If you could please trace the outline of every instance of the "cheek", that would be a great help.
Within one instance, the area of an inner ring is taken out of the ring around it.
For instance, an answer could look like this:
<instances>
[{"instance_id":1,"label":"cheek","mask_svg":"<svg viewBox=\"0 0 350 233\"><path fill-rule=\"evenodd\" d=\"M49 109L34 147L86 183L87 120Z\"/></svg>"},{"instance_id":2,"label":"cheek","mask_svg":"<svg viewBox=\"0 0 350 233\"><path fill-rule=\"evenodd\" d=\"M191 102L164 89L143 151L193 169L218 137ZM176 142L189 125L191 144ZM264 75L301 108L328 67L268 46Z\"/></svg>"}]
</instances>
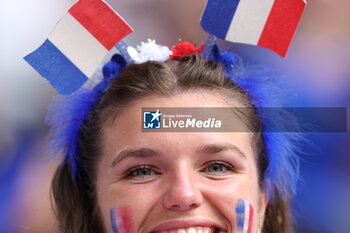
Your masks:
<instances>
[{"instance_id":1,"label":"cheek","mask_svg":"<svg viewBox=\"0 0 350 233\"><path fill-rule=\"evenodd\" d=\"M128 226L125 228L130 229L125 233L132 233L131 229L137 229L142 223L147 215L152 211L153 207L157 205L162 197L156 196L160 193L154 191L155 190L154 184L150 183L147 185L133 185L127 184L120 183L107 186L104 192L100 192L101 194L99 200L98 200L101 212L102 212L103 220L105 227L108 231L108 228L112 229L110 222L110 212L112 208L115 208L117 213L117 218L119 214L120 219L130 219L127 221L121 221L123 225L125 222ZM124 233L119 228L122 227L120 223L118 224L119 233Z\"/></svg>"},{"instance_id":2,"label":"cheek","mask_svg":"<svg viewBox=\"0 0 350 233\"><path fill-rule=\"evenodd\" d=\"M108 198L110 203L116 206L123 205L127 204L133 211L135 213L141 213L145 211L154 205L160 197L158 195L161 193L155 192L155 185L150 183L149 185L143 185L145 184L139 185L111 185L110 190L108 194L109 198Z\"/></svg>"},{"instance_id":3,"label":"cheek","mask_svg":"<svg viewBox=\"0 0 350 233\"><path fill-rule=\"evenodd\" d=\"M122 207L113 208L110 210L110 214L111 226L113 233L136 233L135 228L133 215L134 215L132 211L129 207L125 206L120 206Z\"/></svg>"},{"instance_id":4,"label":"cheek","mask_svg":"<svg viewBox=\"0 0 350 233\"><path fill-rule=\"evenodd\" d=\"M249 181L249 177L243 179L239 179L232 181L233 180L211 182L203 192L203 194L207 200L213 204L231 215L234 213L235 206L238 199L245 199L255 203L256 196L257 196L255 191L256 189L253 184Z\"/></svg>"},{"instance_id":5,"label":"cheek","mask_svg":"<svg viewBox=\"0 0 350 233\"><path fill-rule=\"evenodd\" d=\"M257 211L259 208L259 188L258 183L254 175L251 174L246 176L235 179L225 181L213 182L205 185L206 189L203 189L203 194L208 201L213 207L217 209L220 214L229 222L231 227L232 227L231 232L245 232L243 231L239 231L242 221L239 222L239 219L249 224L251 232L254 227L254 220L257 219ZM249 211L240 214L240 219L236 210L237 205L243 200L246 201L246 206Z\"/></svg>"}]
</instances>

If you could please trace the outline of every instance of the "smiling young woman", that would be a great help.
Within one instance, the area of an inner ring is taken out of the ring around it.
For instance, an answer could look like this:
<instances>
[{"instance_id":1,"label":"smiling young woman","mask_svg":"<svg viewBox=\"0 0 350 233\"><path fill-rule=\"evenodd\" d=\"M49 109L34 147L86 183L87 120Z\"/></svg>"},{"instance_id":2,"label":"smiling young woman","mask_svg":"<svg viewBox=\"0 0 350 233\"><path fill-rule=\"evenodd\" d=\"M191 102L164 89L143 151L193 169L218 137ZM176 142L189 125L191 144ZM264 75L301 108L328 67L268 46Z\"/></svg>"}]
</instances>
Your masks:
<instances>
[{"instance_id":1,"label":"smiling young woman","mask_svg":"<svg viewBox=\"0 0 350 233\"><path fill-rule=\"evenodd\" d=\"M278 186L274 187L276 191L273 202L269 199L264 186L264 175L269 163L262 134L262 123L254 109L249 95L239 86L225 76L224 67L220 64L201 58L198 54L164 62L149 62L127 66L112 82L109 88L96 103L79 131L79 149L77 153L79 178L73 179L74 175L71 166L71 161L67 161L58 168L52 184L53 198L61 232L72 233L113 232L111 225L110 212L112 208L126 208L132 220L132 225L127 233L175 232L179 233L246 232L287 233L292 232L289 213L289 201L281 198ZM241 116L233 115L247 130L243 132L142 132L141 127L141 108L150 106L163 107L245 107ZM237 205L242 200L250 206L250 228L243 227Z\"/></svg>"}]
</instances>

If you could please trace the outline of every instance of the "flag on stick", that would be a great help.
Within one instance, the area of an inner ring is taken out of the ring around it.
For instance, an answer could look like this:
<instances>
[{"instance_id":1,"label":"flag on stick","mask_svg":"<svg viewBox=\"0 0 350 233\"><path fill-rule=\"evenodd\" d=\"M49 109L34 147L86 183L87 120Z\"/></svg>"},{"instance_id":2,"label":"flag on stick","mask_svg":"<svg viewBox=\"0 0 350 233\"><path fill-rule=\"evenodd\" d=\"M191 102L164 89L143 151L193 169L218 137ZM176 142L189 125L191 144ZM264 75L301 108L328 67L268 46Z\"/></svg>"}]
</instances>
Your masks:
<instances>
[{"instance_id":1,"label":"flag on stick","mask_svg":"<svg viewBox=\"0 0 350 233\"><path fill-rule=\"evenodd\" d=\"M78 89L93 75L108 52L123 38L133 31L131 27L109 6L103 0L80 0L73 5L58 23L47 39L38 49L23 58L56 89L60 93L66 95L70 94Z\"/></svg>"},{"instance_id":2,"label":"flag on stick","mask_svg":"<svg viewBox=\"0 0 350 233\"><path fill-rule=\"evenodd\" d=\"M269 49L284 57L286 54L291 41L301 17L306 4L305 0L209 0L201 18L201 25L205 31L227 41L256 45L264 47Z\"/></svg>"}]
</instances>

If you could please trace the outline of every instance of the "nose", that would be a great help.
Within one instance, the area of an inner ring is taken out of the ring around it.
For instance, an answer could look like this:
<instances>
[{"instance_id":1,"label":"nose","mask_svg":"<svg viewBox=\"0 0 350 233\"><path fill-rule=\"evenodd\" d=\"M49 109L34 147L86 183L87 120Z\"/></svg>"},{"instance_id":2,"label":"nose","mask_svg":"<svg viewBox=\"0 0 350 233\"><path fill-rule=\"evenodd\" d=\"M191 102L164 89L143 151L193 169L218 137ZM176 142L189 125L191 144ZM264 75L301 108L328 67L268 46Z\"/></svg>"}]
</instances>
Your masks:
<instances>
[{"instance_id":1,"label":"nose","mask_svg":"<svg viewBox=\"0 0 350 233\"><path fill-rule=\"evenodd\" d=\"M201 192L198 186L198 182L195 181L195 176L194 172L187 168L183 167L175 170L172 174L169 174L169 179L168 188L165 193L163 197L163 205L165 209L176 211L186 211L197 208L201 205L203 201L203 197Z\"/></svg>"}]
</instances>

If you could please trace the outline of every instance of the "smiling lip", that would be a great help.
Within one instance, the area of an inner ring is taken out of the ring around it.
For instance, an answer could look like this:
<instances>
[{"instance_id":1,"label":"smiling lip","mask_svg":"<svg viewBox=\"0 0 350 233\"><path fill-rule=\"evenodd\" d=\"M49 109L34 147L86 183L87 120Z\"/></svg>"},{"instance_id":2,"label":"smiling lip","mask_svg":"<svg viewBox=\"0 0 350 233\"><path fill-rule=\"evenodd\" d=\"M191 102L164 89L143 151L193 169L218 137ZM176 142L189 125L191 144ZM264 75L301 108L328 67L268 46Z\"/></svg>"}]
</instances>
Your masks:
<instances>
[{"instance_id":1,"label":"smiling lip","mask_svg":"<svg viewBox=\"0 0 350 233\"><path fill-rule=\"evenodd\" d=\"M212 221L204 219L192 219L184 220L186 219L182 220L177 220L164 222L158 225L151 230L146 232L149 232L147 233L166 231L177 229L182 229L192 227L211 227L226 231L226 229L218 224Z\"/></svg>"}]
</instances>

